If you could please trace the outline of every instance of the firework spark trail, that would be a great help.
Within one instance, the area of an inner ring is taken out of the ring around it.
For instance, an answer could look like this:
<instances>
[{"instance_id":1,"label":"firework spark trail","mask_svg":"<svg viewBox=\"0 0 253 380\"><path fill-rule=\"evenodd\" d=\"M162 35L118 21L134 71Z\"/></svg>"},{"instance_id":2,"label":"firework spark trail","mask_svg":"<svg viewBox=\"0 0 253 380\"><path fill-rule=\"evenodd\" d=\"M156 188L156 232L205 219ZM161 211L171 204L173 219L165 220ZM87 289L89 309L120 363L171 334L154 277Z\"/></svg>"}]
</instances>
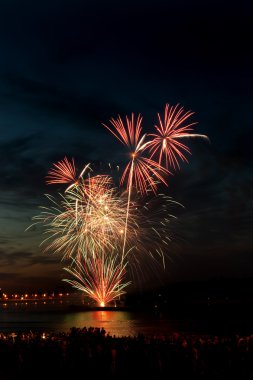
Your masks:
<instances>
[{"instance_id":1,"label":"firework spark trail","mask_svg":"<svg viewBox=\"0 0 253 380\"><path fill-rule=\"evenodd\" d=\"M87 257L91 252L98 251L102 251L109 248L114 249L122 244L125 227L125 218L126 202L125 197L121 197L112 186L112 179L108 176L101 175L82 180L72 189L60 195L60 202L51 196L47 196L53 206L43 209L40 215L34 217L33 219L47 227L46 233L49 235L42 243L47 244L46 250L51 250L54 252L63 253L65 258L74 258L81 261L84 253ZM130 208L130 222L128 239L130 239L133 230L132 217L132 213Z\"/></svg>"},{"instance_id":2,"label":"firework spark trail","mask_svg":"<svg viewBox=\"0 0 253 380\"><path fill-rule=\"evenodd\" d=\"M102 221L100 217L100 206L108 203L108 194L98 192L107 186L110 191L110 179L105 176L97 176L86 180L88 189L79 191L78 195L89 194L89 207L82 210L83 214L78 211L80 219L86 227L89 222L91 234L84 235L81 231L76 232L75 215L75 200L77 187L61 196L62 203L58 204L52 196L48 196L54 207L43 212L42 216L36 218L47 224L52 241L47 248L55 252L64 252L64 258L73 258L74 267L67 271L76 279L67 281L94 299L101 297L103 280L99 281L99 276L102 280L105 276L102 272L102 266L105 262L107 273L107 278L114 278L115 288L115 298L120 297L122 289L129 284L123 285L124 276L117 275L116 267L119 260L119 268L126 268L126 263L129 269L141 270L140 264L147 254L155 264L160 258L165 266L164 248L167 250L171 237L168 233L171 221L174 216L170 214L172 205L177 203L170 198L162 194L152 197L150 190L144 204L140 196L131 203L128 231L128 245L132 247L126 253L124 263L119 255L117 245L121 238L120 234L123 230L119 231L119 220L124 226L126 202L125 198L120 214L120 218L114 218L108 225L103 218L104 209L102 206ZM90 214L91 203L95 203L95 213L91 213L90 217L86 218L85 213ZM106 287L103 297L106 301L106 292L111 293L110 287ZM113 206L118 214L118 203L114 204L115 199L113 197ZM102 230L96 231L98 220ZM95 265L100 266L100 272L94 270ZM109 240L104 240L103 233ZM105 196L101 203L101 195ZM81 252L84 248L88 251ZM79 277L79 285L76 281ZM102 183L102 188L98 185ZM93 272L95 277L91 277ZM121 202L116 198L117 202Z\"/></svg>"},{"instance_id":3,"label":"firework spark trail","mask_svg":"<svg viewBox=\"0 0 253 380\"><path fill-rule=\"evenodd\" d=\"M73 157L71 161L65 156L63 160L58 161L58 162L53 164L53 168L50 169L47 176L46 177L46 184L50 185L55 184L65 184L70 183L69 187L64 191L68 191L71 188L77 184L80 179L88 169L91 171L90 164L87 164L82 170L78 177L77 176L75 164Z\"/></svg>"},{"instance_id":4,"label":"firework spark trail","mask_svg":"<svg viewBox=\"0 0 253 380\"><path fill-rule=\"evenodd\" d=\"M130 268L134 264L139 262L139 258L145 256L149 256L153 262L160 263L160 261L165 269L165 260L169 253L168 250L169 244L174 238L173 227L177 218L171 212L178 207L183 207L181 204L175 201L170 197L163 194L157 194L156 198L150 194L145 200L144 204L137 199L136 203L134 204L135 212L135 235L133 238L133 245L131 250L128 254L128 260Z\"/></svg>"},{"instance_id":5,"label":"firework spark trail","mask_svg":"<svg viewBox=\"0 0 253 380\"><path fill-rule=\"evenodd\" d=\"M169 174L169 171L164 168L155 161L143 155L151 141L145 142L146 134L142 135L142 117L138 114L136 122L134 115L133 113L130 119L126 115L126 120L125 124L120 116L116 119L110 119L111 127L110 127L105 124L101 124L106 128L124 145L130 150L130 160L125 169L121 178L121 184L122 186L126 180L128 189L133 186L133 181L137 192L140 191L142 195L147 194L148 189L151 188L155 193L157 189L157 181L162 182L166 185L165 175Z\"/></svg>"},{"instance_id":6,"label":"firework spark trail","mask_svg":"<svg viewBox=\"0 0 253 380\"><path fill-rule=\"evenodd\" d=\"M123 266L117 263L117 257L114 255L106 255L106 257L102 251L102 255L94 253L92 257L89 258L82 263L76 260L72 266L64 269L74 277L74 280L70 279L64 279L64 281L68 282L75 288L80 290L97 302L100 306L104 306L119 297L125 293L124 288L128 286L131 282L123 282L123 279L126 273L126 262Z\"/></svg>"},{"instance_id":7,"label":"firework spark trail","mask_svg":"<svg viewBox=\"0 0 253 380\"><path fill-rule=\"evenodd\" d=\"M126 214L125 224L124 235L123 246L121 260L121 265L122 267L125 258L126 242L127 233L128 229L128 224L129 214L131 195L132 188L133 172L133 160L131 164L130 175L130 181L128 191L128 196Z\"/></svg>"},{"instance_id":8,"label":"firework spark trail","mask_svg":"<svg viewBox=\"0 0 253 380\"><path fill-rule=\"evenodd\" d=\"M120 116L116 119L112 118L110 121L112 127L103 124L123 145L127 146L130 151L130 156L131 158L124 171L121 180L121 184L127 181L128 198L126 214L126 219L121 264L123 264L126 253L126 239L128 226L129 210L133 185L135 186L137 193L139 190L142 195L147 194L150 187L155 194L157 187L157 181L167 184L164 178L164 175L168 175L169 171L153 160L144 156L143 153L151 142L144 142L146 135L142 135L142 118L140 114L137 117L136 122L133 112L130 119L127 115L125 124Z\"/></svg>"},{"instance_id":9,"label":"firework spark trail","mask_svg":"<svg viewBox=\"0 0 253 380\"><path fill-rule=\"evenodd\" d=\"M56 184L71 183L76 182L77 178L76 177L76 170L75 165L73 157L71 162L68 158L64 156L64 159L53 164L53 168L49 170L48 174L46 177L46 183L49 184Z\"/></svg>"},{"instance_id":10,"label":"firework spark trail","mask_svg":"<svg viewBox=\"0 0 253 380\"><path fill-rule=\"evenodd\" d=\"M196 134L191 133L193 129L192 126L196 125L196 122L188 123L188 120L194 113L190 111L185 112L183 107L178 104L175 106L165 105L164 118L158 113L158 125L155 125L157 132L149 134L152 138L149 147L152 159L158 152L159 156L158 161L161 166L164 158L166 168L171 166L175 169L180 169L180 166L178 158L188 163L185 153L191 153L189 147L177 140L187 138L202 138L209 140L206 135Z\"/></svg>"}]
</instances>

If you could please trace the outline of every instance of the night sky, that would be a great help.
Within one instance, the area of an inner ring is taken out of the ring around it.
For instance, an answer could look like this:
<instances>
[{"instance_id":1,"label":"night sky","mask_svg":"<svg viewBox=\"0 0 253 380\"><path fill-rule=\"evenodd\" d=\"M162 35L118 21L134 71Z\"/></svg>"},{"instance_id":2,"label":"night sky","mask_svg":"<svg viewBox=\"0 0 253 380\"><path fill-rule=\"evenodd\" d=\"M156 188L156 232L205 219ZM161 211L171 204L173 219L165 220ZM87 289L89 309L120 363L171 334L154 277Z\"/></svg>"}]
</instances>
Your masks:
<instances>
[{"instance_id":1,"label":"night sky","mask_svg":"<svg viewBox=\"0 0 253 380\"><path fill-rule=\"evenodd\" d=\"M173 244L169 249L169 258L165 277L168 282L192 281L217 278L236 279L253 277L252 226L252 121L253 117L252 98L252 43L251 34L252 12L248 3L241 1L234 5L228 1L175 1L132 1L98 1L56 0L32 1L4 0L0 6L0 172L0 288L9 290L16 289L33 290L60 287L64 276L59 256L44 253L39 245L43 238L41 229L36 228L26 232L33 216L39 214L39 205L48 205L44 193L56 194L58 188L45 186L44 179L53 162L60 160L66 155L75 158L79 169L91 161L98 169L110 163L124 165L124 148L101 126L114 116L140 112L144 118L144 127L148 132L157 119L156 112L162 112L166 103L174 104L178 103L195 112L192 120L198 122L194 132L209 135L210 144L202 140L187 141L193 154L189 158L189 164L182 164L180 170L170 177L167 193L186 207L173 212L178 218Z\"/></svg>"}]
</instances>

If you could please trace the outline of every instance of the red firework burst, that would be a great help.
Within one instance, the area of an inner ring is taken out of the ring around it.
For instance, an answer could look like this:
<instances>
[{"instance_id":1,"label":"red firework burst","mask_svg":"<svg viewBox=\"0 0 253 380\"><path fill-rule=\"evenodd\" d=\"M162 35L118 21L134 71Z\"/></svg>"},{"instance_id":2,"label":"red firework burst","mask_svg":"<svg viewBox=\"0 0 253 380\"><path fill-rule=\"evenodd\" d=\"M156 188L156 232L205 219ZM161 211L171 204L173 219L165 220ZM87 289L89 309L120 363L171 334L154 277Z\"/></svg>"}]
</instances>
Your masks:
<instances>
[{"instance_id":1,"label":"red firework burst","mask_svg":"<svg viewBox=\"0 0 253 380\"><path fill-rule=\"evenodd\" d=\"M133 112L131 118L126 117L125 124L120 116L116 119L112 118L110 121L112 127L108 127L107 125L103 124L121 143L129 148L130 154L130 159L123 173L121 180L121 185L126 181L128 191L131 191L132 186L135 185L136 190L141 192L141 194L146 194L150 187L156 193L157 186L156 182L159 181L167 184L163 176L169 173L167 169L163 168L159 163L150 158L146 157L143 154L151 142L144 142L146 134L142 134L142 118L140 114L137 117L136 122Z\"/></svg>"},{"instance_id":2,"label":"red firework burst","mask_svg":"<svg viewBox=\"0 0 253 380\"><path fill-rule=\"evenodd\" d=\"M155 126L157 133L148 134L153 138L149 146L152 158L158 153L158 161L160 165L165 161L166 168L171 166L175 169L180 169L179 159L188 162L185 153L191 153L189 148L178 140L188 137L204 137L201 135L191 134L192 126L196 124L196 122L188 123L188 120L194 113L190 111L185 112L183 107L178 104L175 106L165 105L164 118L158 113L158 125Z\"/></svg>"},{"instance_id":3,"label":"red firework burst","mask_svg":"<svg viewBox=\"0 0 253 380\"><path fill-rule=\"evenodd\" d=\"M76 170L75 165L73 157L71 162L67 157L64 157L64 159L53 164L53 168L49 171L47 176L46 177L46 183L49 184L68 183L72 183L76 182Z\"/></svg>"}]
</instances>

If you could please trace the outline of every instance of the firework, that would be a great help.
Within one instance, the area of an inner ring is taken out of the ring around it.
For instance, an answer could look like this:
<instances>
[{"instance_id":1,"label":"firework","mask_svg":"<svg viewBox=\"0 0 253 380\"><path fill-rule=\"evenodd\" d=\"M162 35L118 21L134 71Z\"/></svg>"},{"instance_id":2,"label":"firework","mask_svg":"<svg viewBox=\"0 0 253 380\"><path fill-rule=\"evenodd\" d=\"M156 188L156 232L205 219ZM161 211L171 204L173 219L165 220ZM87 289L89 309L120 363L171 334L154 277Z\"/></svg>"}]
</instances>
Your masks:
<instances>
[{"instance_id":1,"label":"firework","mask_svg":"<svg viewBox=\"0 0 253 380\"><path fill-rule=\"evenodd\" d=\"M103 124L117 139L129 149L130 159L125 169L121 178L121 186L126 182L128 191L131 192L132 186L135 186L136 191L140 191L142 195L147 194L149 187L156 193L157 187L157 181L167 184L163 176L169 173L169 172L155 161L145 156L144 153L151 142L145 142L146 134L142 135L142 116L138 115L136 120L133 113L130 119L126 116L125 124L120 116L116 119L112 118L110 121L112 127L108 127L107 125Z\"/></svg>"},{"instance_id":2,"label":"firework","mask_svg":"<svg viewBox=\"0 0 253 380\"><path fill-rule=\"evenodd\" d=\"M119 141L129 149L130 153L130 159L123 173L121 180L121 184L127 181L128 199L126 213L126 218L124 234L124 240L122 254L122 265L124 260L126 252L126 243L131 195L133 186L135 186L136 192L140 191L142 195L147 194L150 189L155 193L157 189L157 180L166 184L166 182L163 175L170 173L159 164L153 160L144 156L143 154L147 148L149 142L144 143L146 135L142 135L142 118L140 114L137 117L136 122L133 112L130 119L126 115L126 120L125 124L120 116L116 119L112 118L110 121L112 127L108 127L107 125L103 124Z\"/></svg>"},{"instance_id":3,"label":"firework","mask_svg":"<svg viewBox=\"0 0 253 380\"><path fill-rule=\"evenodd\" d=\"M136 199L132 202L132 207L135 211L134 219L135 225L131 241L130 240L131 246L128 245L128 250L126 256L127 261L129 265L128 268L134 273L141 273L145 276L144 266L156 271L159 266L165 268L166 259L170 259L170 252L169 247L171 242L175 239L174 228L177 219L173 212L174 208L183 207L183 206L165 194L158 194L155 198L151 193L146 197L144 203L142 198ZM132 275L133 279L139 276Z\"/></svg>"},{"instance_id":4,"label":"firework","mask_svg":"<svg viewBox=\"0 0 253 380\"><path fill-rule=\"evenodd\" d=\"M95 253L81 264L79 261L73 263L75 265L64 269L75 279L65 279L64 281L68 282L75 288L80 290L90 298L97 302L99 306L103 307L112 301L118 298L125 293L124 289L131 283L123 281L126 271L126 264L122 265L117 263L117 257L114 255L104 255L104 252L98 255Z\"/></svg>"},{"instance_id":5,"label":"firework","mask_svg":"<svg viewBox=\"0 0 253 380\"><path fill-rule=\"evenodd\" d=\"M76 170L74 161L73 157L71 161L66 157L64 157L64 159L58 162L53 164L53 168L49 170L48 174L46 177L46 183L49 184L62 184L76 182L77 178L76 177Z\"/></svg>"},{"instance_id":6,"label":"firework","mask_svg":"<svg viewBox=\"0 0 253 380\"><path fill-rule=\"evenodd\" d=\"M164 267L169 243L172 238L171 221L176 218L171 214L171 207L177 203L169 197L157 193L159 183L167 184L165 178L169 173L168 167L175 169L180 168L179 161L187 161L186 155L191 150L179 140L196 137L208 139L207 136L192 133L192 127L197 123L190 123L189 119L194 113L190 111L185 112L179 105L173 106L166 105L163 118L158 112L158 122L155 133L142 134L142 115L127 117L123 120L120 116L110 119L109 125L102 124L129 150L129 160L123 171L120 182L121 186L126 185L126 191L120 192L113 185L112 178L107 175L91 175L90 163L84 167L79 175L76 169L74 159L70 160L66 157L53 165L46 178L47 184L68 184L66 191L57 198L47 195L51 205L43 209L39 216L34 217L35 223L41 223L46 229L47 238L41 243L46 245L46 250L62 254L62 258L70 260L72 264L65 269L72 277L65 280L102 306L118 298L125 293L125 289L129 284L126 280L126 269L138 268L138 272L144 261L143 257L150 257L153 262L161 262Z\"/></svg>"},{"instance_id":7,"label":"firework","mask_svg":"<svg viewBox=\"0 0 253 380\"><path fill-rule=\"evenodd\" d=\"M98 176L90 177L85 180L82 179L77 185L63 194L60 194L60 201L51 196L47 196L53 206L47 208L43 208L41 214L32 218L47 227L45 233L49 235L42 243L46 244L46 249L57 253L63 253L63 258L73 258L78 261L82 260L83 255L90 256L90 252L103 251L108 248L113 250L117 247L122 246L125 227L125 219L126 201L124 196L120 196L112 185L112 180L109 176L99 175ZM130 218L128 239L131 239L132 221L132 212L130 209Z\"/></svg>"},{"instance_id":8,"label":"firework","mask_svg":"<svg viewBox=\"0 0 253 380\"><path fill-rule=\"evenodd\" d=\"M58 161L59 162L53 164L53 168L49 170L48 174L46 177L46 182L48 185L57 184L66 184L70 183L69 187L65 190L67 191L77 184L80 179L88 169L91 170L90 168L90 164L86 165L78 176L77 175L74 159L70 160L66 157L63 158L65 159Z\"/></svg>"},{"instance_id":9,"label":"firework","mask_svg":"<svg viewBox=\"0 0 253 380\"><path fill-rule=\"evenodd\" d=\"M149 147L152 159L157 153L158 157L158 162L161 166L165 162L166 169L170 166L176 169L180 169L179 159L180 160L187 162L186 153L191 153L189 148L178 140L185 138L194 138L198 137L208 139L206 135L194 134L192 133L194 124L198 124L195 122L189 123L188 120L194 113L190 111L185 112L183 107L178 104L175 106L171 106L166 104L163 118L158 112L158 125L155 126L157 132L149 134L152 138Z\"/></svg>"}]
</instances>

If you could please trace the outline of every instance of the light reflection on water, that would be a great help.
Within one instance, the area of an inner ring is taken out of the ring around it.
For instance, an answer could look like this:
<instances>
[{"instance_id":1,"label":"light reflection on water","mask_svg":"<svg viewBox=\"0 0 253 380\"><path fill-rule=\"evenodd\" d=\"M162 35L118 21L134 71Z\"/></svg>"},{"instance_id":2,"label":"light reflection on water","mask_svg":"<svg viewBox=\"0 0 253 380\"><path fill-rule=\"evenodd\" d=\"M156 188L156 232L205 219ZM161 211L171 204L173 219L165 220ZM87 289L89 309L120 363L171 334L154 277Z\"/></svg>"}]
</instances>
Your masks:
<instances>
[{"instance_id":1,"label":"light reflection on water","mask_svg":"<svg viewBox=\"0 0 253 380\"><path fill-rule=\"evenodd\" d=\"M167 319L163 319L156 315L138 312L101 310L97 311L67 311L63 309L46 309L42 307L38 308L30 307L13 308L9 305L0 308L0 331L6 332L21 331L63 331L67 332L70 328L75 327L81 328L86 327L96 327L103 328L112 335L121 336L133 336L142 333L149 335L170 333L176 328L175 323Z\"/></svg>"},{"instance_id":2,"label":"light reflection on water","mask_svg":"<svg viewBox=\"0 0 253 380\"><path fill-rule=\"evenodd\" d=\"M65 315L61 322L61 329L66 331L73 326L77 327L90 326L104 328L109 335L124 336L135 336L141 333L148 335L165 335L177 330L177 322L167 319L162 319L157 316L144 313L121 311L94 311L92 312L79 312Z\"/></svg>"},{"instance_id":3,"label":"light reflection on water","mask_svg":"<svg viewBox=\"0 0 253 380\"><path fill-rule=\"evenodd\" d=\"M78 312L65 315L61 322L62 329L67 329L73 326L78 327L88 326L99 327L104 327L105 330L112 335L122 336L123 335L136 335L140 332L137 327L138 323L137 316L132 313L125 311L94 311L90 312Z\"/></svg>"},{"instance_id":4,"label":"light reflection on water","mask_svg":"<svg viewBox=\"0 0 253 380\"><path fill-rule=\"evenodd\" d=\"M124 336L135 336L141 333L147 336L167 336L174 332L185 333L216 333L242 333L252 334L253 318L253 309L251 314L238 314L235 309L216 309L212 310L195 307L187 309L172 309L163 313L156 311L143 312L114 310L78 311L69 308L69 303L47 302L45 305L43 302L29 303L13 303L0 303L0 332L29 331L45 331L49 332L62 331L67 332L73 327L81 328L86 327L95 327L104 328L109 335Z\"/></svg>"}]
</instances>

